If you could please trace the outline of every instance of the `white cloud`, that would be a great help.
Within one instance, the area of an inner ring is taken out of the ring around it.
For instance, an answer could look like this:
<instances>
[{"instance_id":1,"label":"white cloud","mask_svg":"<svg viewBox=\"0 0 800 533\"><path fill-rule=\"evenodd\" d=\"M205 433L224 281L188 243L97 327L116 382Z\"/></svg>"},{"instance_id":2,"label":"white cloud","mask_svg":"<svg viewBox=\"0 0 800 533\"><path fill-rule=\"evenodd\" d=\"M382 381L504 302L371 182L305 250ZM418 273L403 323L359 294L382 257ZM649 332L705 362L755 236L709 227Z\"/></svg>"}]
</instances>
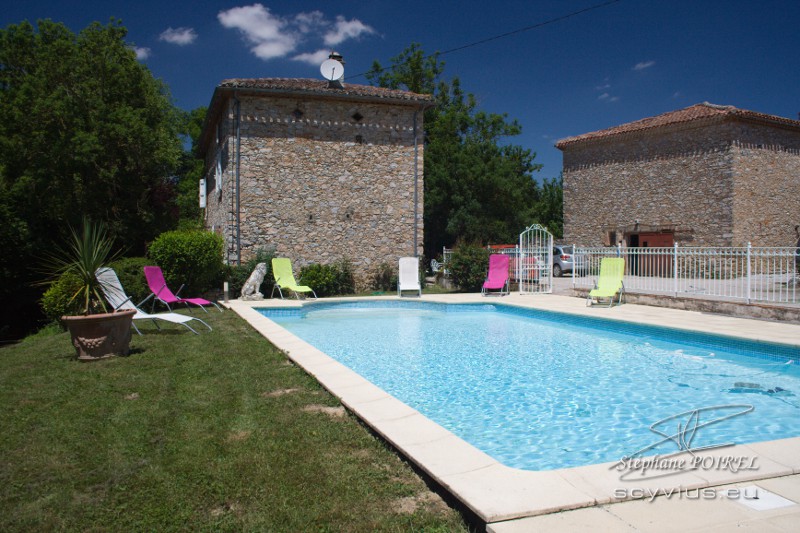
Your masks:
<instances>
[{"instance_id":1,"label":"white cloud","mask_svg":"<svg viewBox=\"0 0 800 533\"><path fill-rule=\"evenodd\" d=\"M321 65L321 63L329 57L330 53L330 49L320 49L315 52L309 53L305 53L299 54L291 58L292 60L297 61L304 62L313 65Z\"/></svg>"},{"instance_id":2,"label":"white cloud","mask_svg":"<svg viewBox=\"0 0 800 533\"><path fill-rule=\"evenodd\" d=\"M329 21L321 11L302 12L292 16L282 17L271 13L269 8L257 3L249 6L242 6L219 12L217 17L220 23L226 28L238 30L251 46L251 51L258 57L265 60L286 57L296 51L301 44L308 40L322 40L325 46L339 45L347 40L375 33L374 29L356 19L348 20L341 16L337 16L335 22ZM327 58L330 50L318 50L314 52L304 52L295 55L290 59L316 64Z\"/></svg>"},{"instance_id":3,"label":"white cloud","mask_svg":"<svg viewBox=\"0 0 800 533\"><path fill-rule=\"evenodd\" d=\"M258 57L266 60L278 57L282 57L293 51L297 47L298 37L288 27L288 21L272 14L269 10L260 4L255 4L251 6L237 7L218 13L218 20L226 28L239 30L248 42L254 45L250 50Z\"/></svg>"},{"instance_id":4,"label":"white cloud","mask_svg":"<svg viewBox=\"0 0 800 533\"><path fill-rule=\"evenodd\" d=\"M610 95L609 93L605 92L604 93L598 96L598 100L604 101L607 102L615 102L619 100L619 97Z\"/></svg>"},{"instance_id":5,"label":"white cloud","mask_svg":"<svg viewBox=\"0 0 800 533\"><path fill-rule=\"evenodd\" d=\"M337 16L336 21L333 28L326 33L324 39L324 43L329 46L335 46L343 42L348 39L356 38L364 34L370 34L375 33L375 30L369 26L356 19L348 21L343 16Z\"/></svg>"},{"instance_id":6,"label":"white cloud","mask_svg":"<svg viewBox=\"0 0 800 533\"><path fill-rule=\"evenodd\" d=\"M657 63L656 62L652 60L647 60L649 61L640 62L635 65L632 70L638 71L646 69L651 67L655 65Z\"/></svg>"},{"instance_id":7,"label":"white cloud","mask_svg":"<svg viewBox=\"0 0 800 533\"><path fill-rule=\"evenodd\" d=\"M309 13L300 13L294 17L294 21L301 33L306 34L316 31L330 23L325 18L323 13L315 10Z\"/></svg>"},{"instance_id":8,"label":"white cloud","mask_svg":"<svg viewBox=\"0 0 800 533\"><path fill-rule=\"evenodd\" d=\"M599 91L603 91L610 88L611 86L611 85L607 83L603 85L596 86L595 89Z\"/></svg>"},{"instance_id":9,"label":"white cloud","mask_svg":"<svg viewBox=\"0 0 800 533\"><path fill-rule=\"evenodd\" d=\"M159 40L174 44L181 46L192 44L196 39L198 35L193 28L188 28L184 27L176 28L169 27L159 35Z\"/></svg>"},{"instance_id":10,"label":"white cloud","mask_svg":"<svg viewBox=\"0 0 800 533\"><path fill-rule=\"evenodd\" d=\"M137 60L143 61L149 58L151 54L151 49L146 47L135 47L135 46L131 48L135 52Z\"/></svg>"}]
</instances>

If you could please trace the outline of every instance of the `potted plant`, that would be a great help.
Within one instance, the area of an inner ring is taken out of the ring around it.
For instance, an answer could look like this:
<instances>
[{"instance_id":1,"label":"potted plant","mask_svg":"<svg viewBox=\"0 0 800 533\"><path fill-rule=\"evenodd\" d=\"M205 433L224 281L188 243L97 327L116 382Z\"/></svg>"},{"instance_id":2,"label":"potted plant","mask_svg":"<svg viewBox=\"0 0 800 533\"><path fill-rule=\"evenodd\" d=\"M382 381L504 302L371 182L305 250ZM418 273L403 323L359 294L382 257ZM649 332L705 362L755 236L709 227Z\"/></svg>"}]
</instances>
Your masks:
<instances>
[{"instance_id":1,"label":"potted plant","mask_svg":"<svg viewBox=\"0 0 800 533\"><path fill-rule=\"evenodd\" d=\"M60 320L68 329L79 360L84 361L92 361L116 355L127 355L129 351L132 320L136 311L132 309L116 311L108 307L102 295L102 287L95 274L97 269L107 266L116 256L112 253L113 241L103 224L93 223L84 217L81 232L70 227L70 239L67 247L57 248L47 259L47 269L52 276L51 284L63 276L69 274L75 279L74 292L69 301L81 313L73 316L62 316Z\"/></svg>"}]
</instances>

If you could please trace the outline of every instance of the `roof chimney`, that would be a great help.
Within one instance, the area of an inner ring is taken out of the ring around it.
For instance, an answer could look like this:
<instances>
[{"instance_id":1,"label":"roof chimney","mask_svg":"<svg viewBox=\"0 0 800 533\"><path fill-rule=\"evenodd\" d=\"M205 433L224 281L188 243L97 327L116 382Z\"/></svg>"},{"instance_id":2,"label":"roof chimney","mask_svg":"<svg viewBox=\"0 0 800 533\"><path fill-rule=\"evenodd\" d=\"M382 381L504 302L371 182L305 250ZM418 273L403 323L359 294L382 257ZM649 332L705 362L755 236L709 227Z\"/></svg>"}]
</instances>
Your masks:
<instances>
[{"instance_id":1,"label":"roof chimney","mask_svg":"<svg viewBox=\"0 0 800 533\"><path fill-rule=\"evenodd\" d=\"M344 66L345 62L342 55L335 51L331 51L331 52L327 58L335 60L339 62Z\"/></svg>"},{"instance_id":2,"label":"roof chimney","mask_svg":"<svg viewBox=\"0 0 800 533\"><path fill-rule=\"evenodd\" d=\"M328 87L331 88L343 89L344 87L342 82L344 75L343 69L341 75L341 76L334 80L329 80ZM328 57L329 59L337 61L344 67L345 62L342 55L335 51L331 51Z\"/></svg>"}]
</instances>

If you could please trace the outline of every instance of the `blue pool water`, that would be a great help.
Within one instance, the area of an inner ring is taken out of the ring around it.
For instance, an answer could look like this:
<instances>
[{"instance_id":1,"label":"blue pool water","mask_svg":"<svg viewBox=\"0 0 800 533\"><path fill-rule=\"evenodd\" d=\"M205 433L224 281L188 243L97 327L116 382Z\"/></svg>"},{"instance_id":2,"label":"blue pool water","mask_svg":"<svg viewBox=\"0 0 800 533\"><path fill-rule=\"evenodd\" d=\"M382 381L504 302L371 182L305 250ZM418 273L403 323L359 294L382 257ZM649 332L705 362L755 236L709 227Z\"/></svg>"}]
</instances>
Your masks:
<instances>
[{"instance_id":1,"label":"blue pool water","mask_svg":"<svg viewBox=\"0 0 800 533\"><path fill-rule=\"evenodd\" d=\"M648 427L664 418L694 409L731 404L754 406L752 412L698 429L691 447L713 444L753 442L800 436L800 352L797 348L563 314L497 305L450 305L415 302L374 301L308 304L301 309L261 309L263 314L502 463L515 468L542 470L616 461L662 439ZM677 452L674 442L667 442L645 454ZM667 422L671 433L681 420ZM705 422L714 414L705 412L700 415Z\"/></svg>"}]
</instances>

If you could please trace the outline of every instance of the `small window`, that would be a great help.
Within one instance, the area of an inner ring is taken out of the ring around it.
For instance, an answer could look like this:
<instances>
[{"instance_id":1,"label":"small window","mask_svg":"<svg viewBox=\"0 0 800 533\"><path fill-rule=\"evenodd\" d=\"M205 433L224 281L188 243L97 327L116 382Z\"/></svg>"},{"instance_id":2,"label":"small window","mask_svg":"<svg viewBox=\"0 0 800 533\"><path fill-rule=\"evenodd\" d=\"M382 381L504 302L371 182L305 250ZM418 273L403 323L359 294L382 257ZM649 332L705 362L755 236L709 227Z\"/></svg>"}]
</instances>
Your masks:
<instances>
[{"instance_id":1,"label":"small window","mask_svg":"<svg viewBox=\"0 0 800 533\"><path fill-rule=\"evenodd\" d=\"M229 162L229 143L227 142L222 146L221 155L220 153L221 166L223 171L227 169Z\"/></svg>"},{"instance_id":2,"label":"small window","mask_svg":"<svg viewBox=\"0 0 800 533\"><path fill-rule=\"evenodd\" d=\"M219 196L221 197L222 185L223 176L222 163L222 158L218 156L215 171L215 180L217 187L217 191L219 192Z\"/></svg>"},{"instance_id":3,"label":"small window","mask_svg":"<svg viewBox=\"0 0 800 533\"><path fill-rule=\"evenodd\" d=\"M217 143L218 145L222 144L225 138L225 127L224 121L220 121L217 125Z\"/></svg>"}]
</instances>

